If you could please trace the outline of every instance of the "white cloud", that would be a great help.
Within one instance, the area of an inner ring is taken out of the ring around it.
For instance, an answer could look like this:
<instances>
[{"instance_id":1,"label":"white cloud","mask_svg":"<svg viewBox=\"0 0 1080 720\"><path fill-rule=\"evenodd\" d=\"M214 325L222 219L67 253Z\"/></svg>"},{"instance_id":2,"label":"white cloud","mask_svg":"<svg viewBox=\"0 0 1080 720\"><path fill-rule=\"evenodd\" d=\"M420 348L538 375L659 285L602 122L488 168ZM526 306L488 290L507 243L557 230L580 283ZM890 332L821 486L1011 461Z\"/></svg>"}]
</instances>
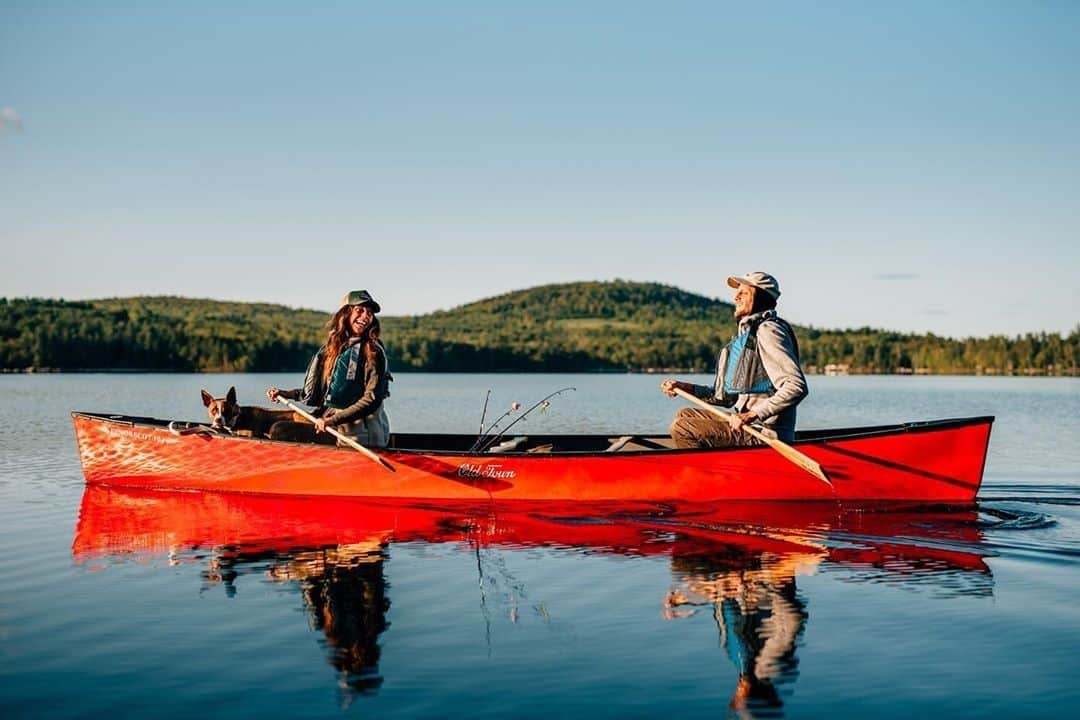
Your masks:
<instances>
[{"instance_id":1,"label":"white cloud","mask_svg":"<svg viewBox=\"0 0 1080 720\"><path fill-rule=\"evenodd\" d=\"M11 107L5 107L0 110L0 131L10 129L14 131L21 132L23 128L22 120L18 113Z\"/></svg>"}]
</instances>

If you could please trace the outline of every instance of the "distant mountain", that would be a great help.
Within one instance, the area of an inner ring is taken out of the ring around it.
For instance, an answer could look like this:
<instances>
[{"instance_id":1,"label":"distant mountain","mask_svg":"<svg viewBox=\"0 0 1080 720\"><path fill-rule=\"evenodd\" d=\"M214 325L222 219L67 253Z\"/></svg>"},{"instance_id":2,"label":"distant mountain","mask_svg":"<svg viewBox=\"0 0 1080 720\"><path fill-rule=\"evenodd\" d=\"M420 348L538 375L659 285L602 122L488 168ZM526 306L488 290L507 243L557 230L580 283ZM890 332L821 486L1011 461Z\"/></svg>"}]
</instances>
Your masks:
<instances>
[{"instance_id":1,"label":"distant mountain","mask_svg":"<svg viewBox=\"0 0 1080 720\"><path fill-rule=\"evenodd\" d=\"M660 284L616 281L567 283L530 288L421 316L383 316L383 333L394 370L461 371L711 371L718 351L734 332L731 304ZM235 303L175 297L133 297L74 302L45 299L0 299L0 370L14 370L301 371L322 341L327 313L268 304ZM1080 328L1065 336L1041 333L1018 337L957 340L868 329L829 331L798 327L803 363L810 372L1076 375L1080 348Z\"/></svg>"},{"instance_id":2,"label":"distant mountain","mask_svg":"<svg viewBox=\"0 0 1080 720\"><path fill-rule=\"evenodd\" d=\"M719 347L729 339L733 330L732 305L661 284L616 281L610 282L580 282L536 287L421 316L386 318L384 332L400 365L426 369L462 369L492 371L627 371L669 367L704 368L712 364Z\"/></svg>"}]
</instances>

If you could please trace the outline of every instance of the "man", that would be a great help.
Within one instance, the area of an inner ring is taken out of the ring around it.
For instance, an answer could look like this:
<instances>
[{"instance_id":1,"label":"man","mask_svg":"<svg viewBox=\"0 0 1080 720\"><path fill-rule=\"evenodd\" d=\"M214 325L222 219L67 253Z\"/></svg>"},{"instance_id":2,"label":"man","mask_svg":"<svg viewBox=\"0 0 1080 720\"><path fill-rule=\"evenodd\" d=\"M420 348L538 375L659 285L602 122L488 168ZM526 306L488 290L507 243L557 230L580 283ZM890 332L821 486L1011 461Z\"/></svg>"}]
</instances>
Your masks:
<instances>
[{"instance_id":1,"label":"man","mask_svg":"<svg viewBox=\"0 0 1080 720\"><path fill-rule=\"evenodd\" d=\"M667 378L661 384L662 391L675 397L675 388L681 389L716 405L733 408L735 412L724 419L703 409L685 408L678 412L670 428L671 435L678 448L745 446L763 444L741 429L744 424L761 424L763 433L787 442L794 440L797 404L808 394L806 381L799 362L798 344L792 327L777 315L775 309L780 292L777 280L767 273L753 272L741 277L728 277L727 284L734 289L734 315L738 322L738 335L719 354L714 386L710 387Z\"/></svg>"}]
</instances>

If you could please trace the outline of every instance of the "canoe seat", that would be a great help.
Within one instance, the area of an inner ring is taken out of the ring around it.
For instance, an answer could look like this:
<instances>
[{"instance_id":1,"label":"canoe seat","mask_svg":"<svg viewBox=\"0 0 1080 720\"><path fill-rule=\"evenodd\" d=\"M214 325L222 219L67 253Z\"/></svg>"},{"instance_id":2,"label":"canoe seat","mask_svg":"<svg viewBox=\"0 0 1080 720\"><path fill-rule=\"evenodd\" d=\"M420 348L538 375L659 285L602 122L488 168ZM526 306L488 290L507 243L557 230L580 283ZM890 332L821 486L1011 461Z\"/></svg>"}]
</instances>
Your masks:
<instances>
[{"instance_id":1,"label":"canoe seat","mask_svg":"<svg viewBox=\"0 0 1080 720\"><path fill-rule=\"evenodd\" d=\"M486 452L494 454L504 453L514 451L520 448L529 439L525 436L519 436L502 442L489 448Z\"/></svg>"}]
</instances>

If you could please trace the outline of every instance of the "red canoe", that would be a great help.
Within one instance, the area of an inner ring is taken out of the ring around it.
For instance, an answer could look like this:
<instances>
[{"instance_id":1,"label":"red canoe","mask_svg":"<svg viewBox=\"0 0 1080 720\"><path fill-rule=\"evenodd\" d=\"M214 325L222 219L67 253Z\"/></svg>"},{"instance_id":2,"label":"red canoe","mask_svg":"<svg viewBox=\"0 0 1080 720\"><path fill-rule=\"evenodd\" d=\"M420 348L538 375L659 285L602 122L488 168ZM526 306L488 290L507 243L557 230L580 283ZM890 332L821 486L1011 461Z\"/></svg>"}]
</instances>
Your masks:
<instances>
[{"instance_id":1,"label":"red canoe","mask_svg":"<svg viewBox=\"0 0 1080 720\"><path fill-rule=\"evenodd\" d=\"M523 436L519 445L499 453L468 451L476 437L463 435L394 434L389 448L377 451L394 469L389 471L354 449L200 433L180 434L176 423L157 419L75 412L72 416L86 483L142 488L234 492L283 495L462 500L668 501L709 502L732 500L910 500L971 503L981 483L993 417L981 417L800 433L792 446L824 466L833 484L828 485L769 448L675 450L664 436L634 436L630 439L596 435Z\"/></svg>"}]
</instances>

